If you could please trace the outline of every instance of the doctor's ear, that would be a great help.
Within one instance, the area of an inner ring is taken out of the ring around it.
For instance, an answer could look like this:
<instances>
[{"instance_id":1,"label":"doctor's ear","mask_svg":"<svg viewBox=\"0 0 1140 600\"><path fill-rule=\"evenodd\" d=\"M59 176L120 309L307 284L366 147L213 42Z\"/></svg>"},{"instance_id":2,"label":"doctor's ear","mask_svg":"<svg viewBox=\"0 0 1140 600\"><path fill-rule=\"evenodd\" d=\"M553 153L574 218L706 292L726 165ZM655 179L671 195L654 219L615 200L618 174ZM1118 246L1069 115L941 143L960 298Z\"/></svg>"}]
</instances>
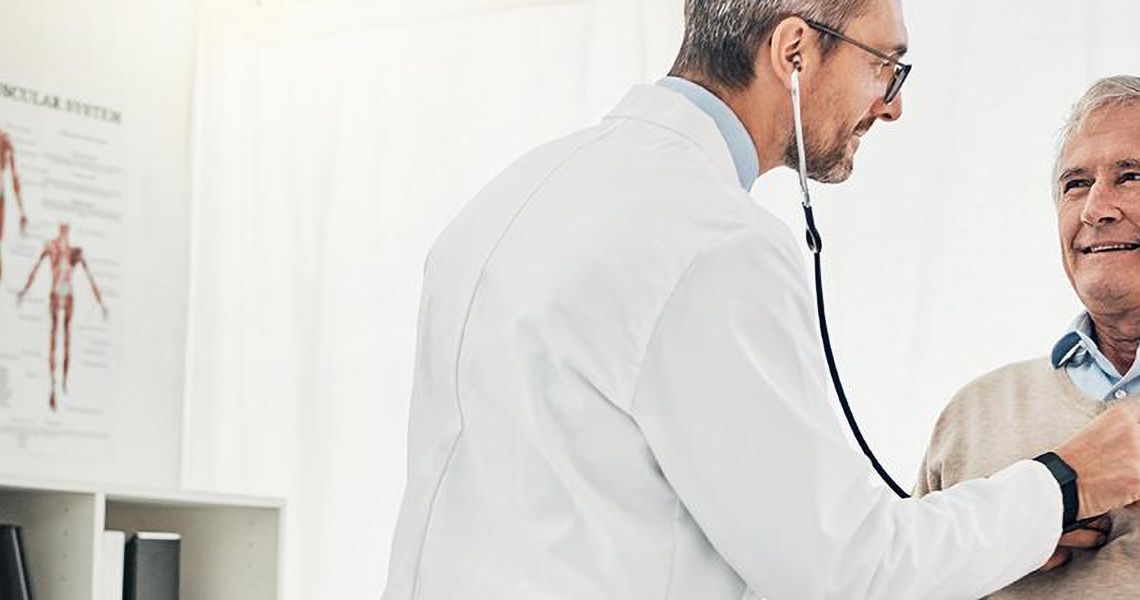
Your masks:
<instances>
[{"instance_id":1,"label":"doctor's ear","mask_svg":"<svg viewBox=\"0 0 1140 600\"><path fill-rule=\"evenodd\" d=\"M798 70L804 75L808 67L816 57L815 45L809 42L814 38L814 33L803 19L796 17L789 17L780 22L773 31L768 48L767 59L776 77L790 90L792 72Z\"/></svg>"}]
</instances>

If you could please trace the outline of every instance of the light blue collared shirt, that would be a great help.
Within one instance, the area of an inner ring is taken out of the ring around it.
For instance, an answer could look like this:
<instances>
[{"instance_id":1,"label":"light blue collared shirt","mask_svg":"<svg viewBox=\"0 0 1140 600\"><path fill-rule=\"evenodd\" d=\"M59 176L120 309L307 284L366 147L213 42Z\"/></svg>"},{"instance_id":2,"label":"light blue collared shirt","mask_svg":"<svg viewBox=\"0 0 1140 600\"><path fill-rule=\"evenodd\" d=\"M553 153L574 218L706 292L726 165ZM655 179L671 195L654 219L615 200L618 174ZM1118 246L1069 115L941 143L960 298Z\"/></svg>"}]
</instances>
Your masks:
<instances>
[{"instance_id":1,"label":"light blue collared shirt","mask_svg":"<svg viewBox=\"0 0 1140 600\"><path fill-rule=\"evenodd\" d=\"M1051 357L1054 368L1064 368L1071 382L1087 396L1104 401L1121 399L1128 395L1140 393L1140 361L1135 360L1126 374L1122 377L1115 367L1099 349L1093 339L1093 322L1086 312L1076 318L1067 332L1054 346Z\"/></svg>"},{"instance_id":2,"label":"light blue collared shirt","mask_svg":"<svg viewBox=\"0 0 1140 600\"><path fill-rule=\"evenodd\" d=\"M745 191L749 191L759 175L759 162L757 152L751 137L741 121L728 105L710 91L695 83L679 77L669 76L659 81L658 85L681 94L712 118L728 146L741 184Z\"/></svg>"}]
</instances>

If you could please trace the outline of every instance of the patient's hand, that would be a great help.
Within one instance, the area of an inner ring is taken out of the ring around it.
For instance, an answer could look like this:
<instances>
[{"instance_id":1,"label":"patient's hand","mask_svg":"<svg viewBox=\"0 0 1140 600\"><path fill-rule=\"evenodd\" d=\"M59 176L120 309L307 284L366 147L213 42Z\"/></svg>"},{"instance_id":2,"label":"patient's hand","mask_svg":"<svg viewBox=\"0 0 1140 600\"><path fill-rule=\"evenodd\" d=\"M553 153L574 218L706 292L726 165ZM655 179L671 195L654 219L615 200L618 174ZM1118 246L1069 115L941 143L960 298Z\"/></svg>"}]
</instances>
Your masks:
<instances>
[{"instance_id":1,"label":"patient's hand","mask_svg":"<svg viewBox=\"0 0 1140 600\"><path fill-rule=\"evenodd\" d=\"M1110 515L1104 515L1086 524L1081 528L1065 534L1061 537L1056 551L1039 570L1043 573L1065 566L1072 558L1075 549L1096 549L1105 545L1112 527L1112 521Z\"/></svg>"}]
</instances>

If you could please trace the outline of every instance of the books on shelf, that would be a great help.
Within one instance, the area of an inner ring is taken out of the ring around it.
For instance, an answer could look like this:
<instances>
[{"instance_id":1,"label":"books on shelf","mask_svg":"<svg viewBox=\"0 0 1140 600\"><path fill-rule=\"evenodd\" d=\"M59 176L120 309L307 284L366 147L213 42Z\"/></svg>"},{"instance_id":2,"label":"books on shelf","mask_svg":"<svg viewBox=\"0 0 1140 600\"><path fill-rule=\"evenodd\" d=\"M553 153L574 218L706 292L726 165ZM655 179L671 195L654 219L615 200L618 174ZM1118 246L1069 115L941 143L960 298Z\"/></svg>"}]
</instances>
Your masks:
<instances>
[{"instance_id":1,"label":"books on shelf","mask_svg":"<svg viewBox=\"0 0 1140 600\"><path fill-rule=\"evenodd\" d=\"M104 585L113 582L123 586L126 566L125 542L137 531L167 531L180 533L178 554L178 583L173 582L173 568L165 593L166 598L192 597L213 600L280 600L284 592L281 568L285 500L228 495L180 489L130 489L73 482L27 481L0 476L0 524L20 525L21 531L8 527L0 528L0 600L123 600L127 589L105 591ZM103 530L120 530L121 556L116 554ZM122 567L120 578L104 571ZM139 543L150 541L144 532Z\"/></svg>"},{"instance_id":2,"label":"books on shelf","mask_svg":"<svg viewBox=\"0 0 1140 600\"><path fill-rule=\"evenodd\" d=\"M101 533L102 558L100 566L98 593L95 600L123 600L123 595L126 536L124 532L109 530Z\"/></svg>"},{"instance_id":3,"label":"books on shelf","mask_svg":"<svg viewBox=\"0 0 1140 600\"><path fill-rule=\"evenodd\" d=\"M181 536L173 533L139 532L131 536L125 546L123 600L177 600L179 596L180 556Z\"/></svg>"},{"instance_id":4,"label":"books on shelf","mask_svg":"<svg viewBox=\"0 0 1140 600\"><path fill-rule=\"evenodd\" d=\"M34 596L27 561L22 527L14 525L5 524L0 526L0 599L9 600L33 600Z\"/></svg>"}]
</instances>

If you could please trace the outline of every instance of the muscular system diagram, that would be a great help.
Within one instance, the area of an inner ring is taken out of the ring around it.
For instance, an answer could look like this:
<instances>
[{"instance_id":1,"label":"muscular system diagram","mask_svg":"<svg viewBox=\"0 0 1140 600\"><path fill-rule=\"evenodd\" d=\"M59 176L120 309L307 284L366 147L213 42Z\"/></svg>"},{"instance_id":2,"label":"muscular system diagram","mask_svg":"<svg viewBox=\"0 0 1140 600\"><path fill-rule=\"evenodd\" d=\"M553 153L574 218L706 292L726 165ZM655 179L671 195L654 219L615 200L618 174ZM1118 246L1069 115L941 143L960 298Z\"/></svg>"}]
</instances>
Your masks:
<instances>
[{"instance_id":1,"label":"muscular system diagram","mask_svg":"<svg viewBox=\"0 0 1140 600\"><path fill-rule=\"evenodd\" d=\"M20 228L21 234L26 234L28 220L25 213L22 199L20 182L15 163L15 149L10 137L5 131L0 130L0 279L2 279L3 271L3 244L6 201L5 194L6 187L5 174L10 172L16 204L20 212Z\"/></svg>"},{"instance_id":2,"label":"muscular system diagram","mask_svg":"<svg viewBox=\"0 0 1140 600\"><path fill-rule=\"evenodd\" d=\"M90 271L82 249L71 245L70 238L70 228L68 224L60 224L58 237L46 243L44 249L32 270L24 287L17 296L17 302L22 303L26 294L34 282L40 266L45 259L50 262L52 273L52 283L50 293L51 332L50 337L49 367L51 378L51 393L49 403L52 410L58 410L56 390L56 359L57 337L60 319L63 319L63 355L62 388L64 394L68 394L68 378L70 365L71 325L75 304L73 289L73 276L76 267L81 265L95 297L102 310L105 320L107 316L107 309L103 301L101 293Z\"/></svg>"}]
</instances>

